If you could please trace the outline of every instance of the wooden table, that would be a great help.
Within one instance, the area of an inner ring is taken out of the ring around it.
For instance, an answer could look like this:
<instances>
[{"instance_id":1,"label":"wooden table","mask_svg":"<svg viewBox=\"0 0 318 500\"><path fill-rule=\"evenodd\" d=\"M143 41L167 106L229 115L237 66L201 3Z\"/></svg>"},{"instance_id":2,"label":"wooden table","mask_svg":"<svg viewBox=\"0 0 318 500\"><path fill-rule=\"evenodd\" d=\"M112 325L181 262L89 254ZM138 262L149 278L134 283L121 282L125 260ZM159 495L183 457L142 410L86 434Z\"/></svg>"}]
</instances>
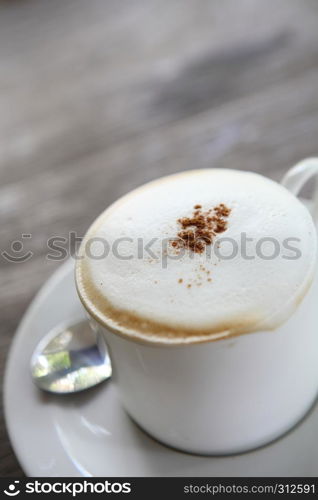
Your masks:
<instances>
[{"instance_id":1,"label":"wooden table","mask_svg":"<svg viewBox=\"0 0 318 500\"><path fill-rule=\"evenodd\" d=\"M49 0L1 0L0 5L0 249L17 256L30 251L34 256L22 263L12 263L0 255L0 315L0 366L2 379L9 346L20 319L38 289L61 262L46 259L48 238L56 235L68 238L71 230L81 236L97 214L118 197L141 183L162 175L185 169L208 167L225 167L247 169L262 172L278 180L288 167L303 157L318 154L318 2L314 0L278 0L272 3L261 0ZM23 474L12 451L1 416L0 427L0 475L9 477ZM22 241L25 247L19 251L19 243L11 249L13 241ZM22 234L30 234L31 238L22 238Z\"/></svg>"}]
</instances>

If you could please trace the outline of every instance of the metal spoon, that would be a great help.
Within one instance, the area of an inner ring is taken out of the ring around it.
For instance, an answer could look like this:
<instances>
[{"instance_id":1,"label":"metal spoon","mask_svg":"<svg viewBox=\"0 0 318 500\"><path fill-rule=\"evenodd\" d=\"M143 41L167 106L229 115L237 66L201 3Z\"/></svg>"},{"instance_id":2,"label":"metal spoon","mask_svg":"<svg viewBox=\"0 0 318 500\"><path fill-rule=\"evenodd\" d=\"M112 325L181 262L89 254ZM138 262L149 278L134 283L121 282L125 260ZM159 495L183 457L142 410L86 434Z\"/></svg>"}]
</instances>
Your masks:
<instances>
[{"instance_id":1,"label":"metal spoon","mask_svg":"<svg viewBox=\"0 0 318 500\"><path fill-rule=\"evenodd\" d=\"M111 364L106 345L101 335L97 332L93 332L88 320L82 320L67 324L61 324L49 331L37 346L31 358L31 374L34 382L40 389L57 394L67 394L74 393L88 389L110 378L112 373Z\"/></svg>"}]
</instances>

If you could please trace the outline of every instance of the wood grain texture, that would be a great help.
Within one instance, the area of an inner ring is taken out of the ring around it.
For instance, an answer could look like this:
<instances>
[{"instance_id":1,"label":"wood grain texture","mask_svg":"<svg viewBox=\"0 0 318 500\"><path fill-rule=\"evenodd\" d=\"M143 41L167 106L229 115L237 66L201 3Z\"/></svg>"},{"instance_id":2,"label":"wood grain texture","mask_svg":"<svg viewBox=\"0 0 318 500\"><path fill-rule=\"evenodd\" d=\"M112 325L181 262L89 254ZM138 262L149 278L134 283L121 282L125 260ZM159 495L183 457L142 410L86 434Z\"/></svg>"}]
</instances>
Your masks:
<instances>
[{"instance_id":1,"label":"wood grain texture","mask_svg":"<svg viewBox=\"0 0 318 500\"><path fill-rule=\"evenodd\" d=\"M249 169L279 179L288 167L303 157L318 154L318 5L316 0L278 0L273 3L255 0L116 0L8 0L0 2L0 232L1 251L10 251L11 244L27 232L33 236L24 242L24 248L33 252L33 257L21 264L11 263L0 255L0 366L2 379L9 345L23 313L40 286L60 263L46 260L48 238L55 235L68 237L70 230L81 236L95 216L118 197L139 184L159 176L181 170L211 166ZM0 475L10 477L23 475L12 451L1 415L0 428Z\"/></svg>"}]
</instances>

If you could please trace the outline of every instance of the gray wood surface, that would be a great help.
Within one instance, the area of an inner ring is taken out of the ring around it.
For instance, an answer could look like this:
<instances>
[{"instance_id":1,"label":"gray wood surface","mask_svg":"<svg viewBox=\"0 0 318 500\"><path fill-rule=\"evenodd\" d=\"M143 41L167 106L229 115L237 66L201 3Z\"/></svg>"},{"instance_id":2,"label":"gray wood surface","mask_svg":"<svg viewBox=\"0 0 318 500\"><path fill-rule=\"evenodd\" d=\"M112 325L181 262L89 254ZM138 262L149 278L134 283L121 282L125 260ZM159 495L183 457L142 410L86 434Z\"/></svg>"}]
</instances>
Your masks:
<instances>
[{"instance_id":1,"label":"gray wood surface","mask_svg":"<svg viewBox=\"0 0 318 500\"><path fill-rule=\"evenodd\" d=\"M288 167L303 157L318 154L318 2L314 0L212 0L1 0L0 5L0 251L11 251L11 244L27 232L33 237L24 241L24 250L33 252L33 257L23 263L10 263L0 255L0 367L2 379L9 346L22 315L40 286L60 263L46 260L46 242L51 235L67 236L71 230L81 236L98 213L119 196L141 183L161 175L185 169L213 166L247 169L262 172L277 180ZM12 451L1 415L0 426L0 475L9 477L23 474Z\"/></svg>"}]
</instances>

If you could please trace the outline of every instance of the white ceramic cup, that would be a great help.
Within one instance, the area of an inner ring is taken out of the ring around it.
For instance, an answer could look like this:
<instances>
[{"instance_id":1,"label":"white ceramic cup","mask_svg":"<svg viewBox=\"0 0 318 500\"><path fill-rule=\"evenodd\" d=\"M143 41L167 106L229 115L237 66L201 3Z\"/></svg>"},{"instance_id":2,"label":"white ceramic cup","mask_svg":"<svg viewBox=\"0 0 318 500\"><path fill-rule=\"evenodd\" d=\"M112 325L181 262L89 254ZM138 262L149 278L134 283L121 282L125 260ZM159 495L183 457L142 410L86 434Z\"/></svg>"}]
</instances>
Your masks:
<instances>
[{"instance_id":1,"label":"white ceramic cup","mask_svg":"<svg viewBox=\"0 0 318 500\"><path fill-rule=\"evenodd\" d=\"M289 320L273 332L263 331L200 344L166 345L148 345L117 335L92 319L106 341L113 366L113 382L117 385L121 402L128 413L139 426L156 439L170 446L187 452L213 455L238 453L266 444L286 432L300 420L314 403L318 390L318 272L314 281L302 302ZM309 180L318 174L318 159L309 159L302 162L290 170L281 182L296 195ZM317 221L318 211L317 189L313 214Z\"/></svg>"}]
</instances>

